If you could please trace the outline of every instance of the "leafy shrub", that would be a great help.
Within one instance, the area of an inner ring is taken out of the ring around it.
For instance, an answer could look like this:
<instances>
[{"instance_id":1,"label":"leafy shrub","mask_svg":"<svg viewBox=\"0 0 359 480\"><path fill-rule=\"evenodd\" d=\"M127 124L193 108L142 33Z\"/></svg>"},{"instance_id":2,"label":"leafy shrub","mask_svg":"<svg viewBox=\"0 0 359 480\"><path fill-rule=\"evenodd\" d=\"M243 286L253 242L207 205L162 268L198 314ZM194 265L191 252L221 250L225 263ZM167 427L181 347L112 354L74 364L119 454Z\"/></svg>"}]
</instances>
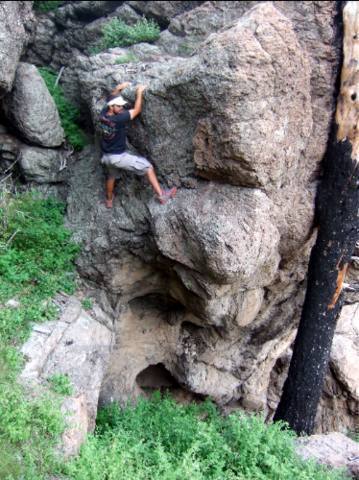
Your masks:
<instances>
[{"instance_id":1,"label":"leafy shrub","mask_svg":"<svg viewBox=\"0 0 359 480\"><path fill-rule=\"evenodd\" d=\"M69 143L73 146L75 150L81 150L88 142L84 133L76 123L79 116L79 110L68 101L65 97L60 85L55 86L56 78L57 76L55 72L46 67L40 67L39 71L48 89L54 100L60 115L61 123L65 133L65 136Z\"/></svg>"},{"instance_id":2,"label":"leafy shrub","mask_svg":"<svg viewBox=\"0 0 359 480\"><path fill-rule=\"evenodd\" d=\"M28 399L20 385L16 383L15 379L0 377L1 388L0 393L0 444L2 460L0 464L0 478L8 480L17 480L23 478L27 480L39 480L45 477L46 473L56 468L57 462L53 452L53 448L64 428L64 423L59 406L54 399L47 396L40 397L34 400Z\"/></svg>"},{"instance_id":3,"label":"leafy shrub","mask_svg":"<svg viewBox=\"0 0 359 480\"><path fill-rule=\"evenodd\" d=\"M82 303L82 307L86 310L88 310L92 309L93 305L92 300L87 298L85 299L83 299L81 303Z\"/></svg>"},{"instance_id":4,"label":"leafy shrub","mask_svg":"<svg viewBox=\"0 0 359 480\"><path fill-rule=\"evenodd\" d=\"M0 447L1 451L0 478L8 480L38 480L48 478L47 474L57 468L57 461L52 451L64 426L59 407L55 399L48 396L29 399L16 381L16 377L22 365L22 359L16 348L27 336L29 332L30 322L53 318L57 311L51 303L50 298L58 289L70 292L74 290L73 261L79 247L70 241L70 233L63 226L64 205L53 199L43 199L34 193L30 193L14 196L3 191L0 196ZM6 306L8 299L16 299L20 305L16 308Z\"/></svg>"},{"instance_id":5,"label":"leafy shrub","mask_svg":"<svg viewBox=\"0 0 359 480\"><path fill-rule=\"evenodd\" d=\"M148 20L144 18L138 21L135 25L131 26L127 25L124 21L117 18L114 18L105 25L102 30L103 36L102 40L99 43L92 51L95 53L109 48L130 46L131 45L142 42L154 42L159 38L160 28L153 20Z\"/></svg>"},{"instance_id":6,"label":"leafy shrub","mask_svg":"<svg viewBox=\"0 0 359 480\"><path fill-rule=\"evenodd\" d=\"M53 0L45 1L35 0L34 3L34 9L40 12L45 13L56 9L64 2L62 1Z\"/></svg>"},{"instance_id":7,"label":"leafy shrub","mask_svg":"<svg viewBox=\"0 0 359 480\"><path fill-rule=\"evenodd\" d=\"M115 62L117 64L124 64L138 61L138 59L132 52L128 52L128 53L117 58Z\"/></svg>"},{"instance_id":8,"label":"leafy shrub","mask_svg":"<svg viewBox=\"0 0 359 480\"><path fill-rule=\"evenodd\" d=\"M266 426L261 418L254 416L250 417L239 414L232 414L225 418L221 417L214 405L209 402L199 405L178 405L168 397L161 399L158 393L150 400L140 400L136 406L129 406L122 411L115 403L99 412L96 435L90 437L81 450L80 456L69 463L65 468L66 475L75 480L146 480L272 480L331 480L343 478L340 473L329 471L312 463L305 463L295 456L292 445L294 434L282 430L283 425L277 424Z\"/></svg>"},{"instance_id":9,"label":"leafy shrub","mask_svg":"<svg viewBox=\"0 0 359 480\"><path fill-rule=\"evenodd\" d=\"M59 289L69 293L74 291L73 260L79 250L79 246L70 241L71 234L63 225L64 205L53 199L42 199L34 193L29 193L13 197L3 193L0 199L0 302L5 307L1 308L0 325L0 341L11 341L15 338L21 341L26 337L30 322L45 320L53 317L57 310L49 300ZM20 303L20 307L15 309L10 306L6 307L6 302L11 299L17 299Z\"/></svg>"},{"instance_id":10,"label":"leafy shrub","mask_svg":"<svg viewBox=\"0 0 359 480\"><path fill-rule=\"evenodd\" d=\"M53 391L58 394L67 396L72 395L73 391L73 387L70 380L67 375L59 374L53 374L48 380L51 386L52 391Z\"/></svg>"}]
</instances>

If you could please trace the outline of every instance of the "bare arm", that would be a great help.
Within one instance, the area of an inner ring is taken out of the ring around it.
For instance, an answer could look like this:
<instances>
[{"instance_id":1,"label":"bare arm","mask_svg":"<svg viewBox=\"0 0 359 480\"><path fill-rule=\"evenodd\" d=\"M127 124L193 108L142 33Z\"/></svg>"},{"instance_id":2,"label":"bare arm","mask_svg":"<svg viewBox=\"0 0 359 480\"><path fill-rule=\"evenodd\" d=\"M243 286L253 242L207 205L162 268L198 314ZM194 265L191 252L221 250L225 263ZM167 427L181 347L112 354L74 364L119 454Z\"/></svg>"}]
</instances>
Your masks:
<instances>
[{"instance_id":1,"label":"bare arm","mask_svg":"<svg viewBox=\"0 0 359 480\"><path fill-rule=\"evenodd\" d=\"M131 118L131 120L133 119L141 113L142 109L143 97L143 93L146 87L143 85L139 85L136 90L136 98L135 102L134 109L129 110Z\"/></svg>"},{"instance_id":2,"label":"bare arm","mask_svg":"<svg viewBox=\"0 0 359 480\"><path fill-rule=\"evenodd\" d=\"M116 86L114 90L113 91L112 90L110 95L113 96L119 95L121 91L130 85L130 82L124 82Z\"/></svg>"}]
</instances>

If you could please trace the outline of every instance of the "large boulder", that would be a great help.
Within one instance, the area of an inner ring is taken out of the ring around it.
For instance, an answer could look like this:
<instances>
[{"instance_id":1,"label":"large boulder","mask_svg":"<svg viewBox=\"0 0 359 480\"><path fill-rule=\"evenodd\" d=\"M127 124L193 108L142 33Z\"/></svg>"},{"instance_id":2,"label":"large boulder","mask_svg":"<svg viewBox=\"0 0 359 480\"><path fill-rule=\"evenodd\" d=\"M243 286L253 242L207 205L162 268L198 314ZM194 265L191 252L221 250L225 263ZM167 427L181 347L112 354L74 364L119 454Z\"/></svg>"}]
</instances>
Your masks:
<instances>
[{"instance_id":1,"label":"large boulder","mask_svg":"<svg viewBox=\"0 0 359 480\"><path fill-rule=\"evenodd\" d=\"M25 63L19 63L17 70L13 90L3 99L3 109L7 119L27 141L33 144L45 147L56 147L61 145L64 140L64 132L60 120L57 108L52 97L49 92L43 79L35 66Z\"/></svg>"},{"instance_id":2,"label":"large boulder","mask_svg":"<svg viewBox=\"0 0 359 480\"><path fill-rule=\"evenodd\" d=\"M296 440L296 453L305 460L313 460L320 464L325 465L330 468L343 469L354 478L359 478L359 444L341 433L334 432L324 435L314 435Z\"/></svg>"},{"instance_id":3,"label":"large boulder","mask_svg":"<svg viewBox=\"0 0 359 480\"><path fill-rule=\"evenodd\" d=\"M316 233L312 226L319 165L326 147L332 110L336 60L333 23L334 9L332 4L306 2L303 6L291 1L287 8L280 2L255 5L251 2L233 2L238 10L247 9L211 30L206 27L194 54L186 58L167 55L128 65L115 64L123 49L111 49L93 57L79 56L71 62L79 83L78 96L91 112L94 125L108 93L117 83L128 80L134 84L123 93L130 102L135 101L135 83L147 83L142 114L129 129L130 144L152 161L163 185L180 187L177 197L164 206L156 204L151 191L138 179L124 172L116 192L113 210L104 208L104 177L96 150L84 152L72 171L68 201L68 221L85 247L77 263L81 274L105 288L113 305L118 305L115 317L116 345L103 392L103 401L120 400L143 393L150 377L163 368L184 388L201 395L210 395L221 405L271 412L276 406L278 395L270 398L269 386L274 380L281 358L286 355L294 337L303 302L307 264ZM197 8L210 10L222 2L207 2ZM195 35L186 34L182 39L194 39ZM168 42L176 36L167 32ZM133 338L141 338L137 345L133 345ZM194 10L183 15L196 15ZM136 358L131 366L128 358Z\"/></svg>"},{"instance_id":4,"label":"large boulder","mask_svg":"<svg viewBox=\"0 0 359 480\"><path fill-rule=\"evenodd\" d=\"M18 160L21 172L24 178L27 182L44 183L56 183L62 180L61 173L67 165L67 161L68 153L63 150L45 148L22 145L22 146L19 152Z\"/></svg>"},{"instance_id":5,"label":"large boulder","mask_svg":"<svg viewBox=\"0 0 359 480\"><path fill-rule=\"evenodd\" d=\"M56 301L62 312L59 319L34 326L30 337L21 349L25 359L25 364L19 380L32 392L36 394L43 389L50 390L51 378L56 375L66 376L70 383L72 392L63 400L62 409L67 419L67 427L63 434L60 449L66 457L77 453L88 432L93 431L97 412L97 406L104 374L107 368L112 341L112 334L109 328L111 322L103 311L94 308L90 314L82 309L79 299L59 295Z\"/></svg>"},{"instance_id":6,"label":"large boulder","mask_svg":"<svg viewBox=\"0 0 359 480\"><path fill-rule=\"evenodd\" d=\"M218 186L210 183L195 190L181 190L173 202L169 204L165 210L160 206L151 206L154 237L159 249L163 255L219 284L228 284L236 282L238 288L250 288L267 285L272 282L278 267L279 258L278 251L279 234L271 219L273 204L261 191L252 189L238 189L228 186Z\"/></svg>"},{"instance_id":7,"label":"large boulder","mask_svg":"<svg viewBox=\"0 0 359 480\"><path fill-rule=\"evenodd\" d=\"M11 90L14 79L17 66L25 45L28 39L28 28L33 19L32 14L32 7L31 2L23 1L16 1L12 2L4 1L0 1L0 42L1 46L0 53L0 62L1 66L0 75L0 98Z\"/></svg>"}]
</instances>

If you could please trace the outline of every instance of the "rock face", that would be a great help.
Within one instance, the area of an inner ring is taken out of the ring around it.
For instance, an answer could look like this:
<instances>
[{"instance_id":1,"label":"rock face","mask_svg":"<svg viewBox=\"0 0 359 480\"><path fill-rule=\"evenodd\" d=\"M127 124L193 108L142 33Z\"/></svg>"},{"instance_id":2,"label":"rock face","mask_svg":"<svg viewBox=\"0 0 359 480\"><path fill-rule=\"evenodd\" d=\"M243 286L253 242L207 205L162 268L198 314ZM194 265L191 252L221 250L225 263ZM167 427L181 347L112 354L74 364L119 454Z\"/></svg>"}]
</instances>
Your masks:
<instances>
[{"instance_id":1,"label":"rock face","mask_svg":"<svg viewBox=\"0 0 359 480\"><path fill-rule=\"evenodd\" d=\"M0 98L11 90L15 75L17 64L19 60L29 36L26 29L33 20L30 2L22 1L10 2L2 1L0 4L0 44L1 42L0 59L1 68L0 75Z\"/></svg>"},{"instance_id":2,"label":"rock face","mask_svg":"<svg viewBox=\"0 0 359 480\"><path fill-rule=\"evenodd\" d=\"M299 456L306 460L311 459L328 466L332 468L342 468L346 469L348 474L355 478L359 478L359 446L357 442L355 442L344 435L336 432L325 435L314 435L310 437L297 440L296 450Z\"/></svg>"},{"instance_id":3,"label":"rock face","mask_svg":"<svg viewBox=\"0 0 359 480\"><path fill-rule=\"evenodd\" d=\"M348 305L343 308L337 324L336 333L332 346L331 357L332 366L338 379L352 394L354 398L359 402L359 344L352 339L359 339L359 304Z\"/></svg>"},{"instance_id":4,"label":"rock face","mask_svg":"<svg viewBox=\"0 0 359 480\"><path fill-rule=\"evenodd\" d=\"M177 197L164 207L157 205L148 189L143 188L138 179L125 174L112 212L106 211L103 205L103 173L94 156L84 153L74 169L68 200L68 219L86 248L78 263L81 274L108 289L118 306L116 346L101 398L103 402L116 398L122 402L142 391L137 378L143 380L160 364L184 389L202 395L210 395L221 405L237 405L253 410L267 410L268 388L273 368L292 342L304 292L302 285L311 246L316 237L311 234L315 188L313 181L320 157L318 147L322 140L317 135L314 151L312 137L319 129L313 126L311 59L307 54L296 31L301 28L271 4L261 4L253 8L226 29L209 37L194 56L186 59L165 56L159 61L146 64L116 65L117 51L108 52L89 58L79 56L74 64L81 87L82 97L92 112L95 122L105 94L115 83L127 79L148 84L143 112L129 132L130 142L152 160L162 181L181 186ZM320 129L328 131L331 111L324 111L320 119ZM142 324L144 341L128 350L133 335L140 336ZM88 172L93 173L79 193L75 187ZM123 94L133 101L135 90L130 88ZM127 364L130 356L138 359L133 368ZM161 330L169 342L159 341ZM333 70L329 60L325 76ZM136 316L143 319L137 326ZM306 13L295 13L302 19Z\"/></svg>"},{"instance_id":5,"label":"rock face","mask_svg":"<svg viewBox=\"0 0 359 480\"><path fill-rule=\"evenodd\" d=\"M104 314L97 320L82 310L79 300L71 298L57 298L63 310L62 314L58 321L53 321L34 326L30 339L23 345L22 350L26 360L25 367L19 379L29 388L49 387L49 379L54 375L66 375L71 383L73 391L71 395L64 400L62 407L64 413L69 414L68 427L63 434L61 450L66 457L77 453L88 432L94 429L97 410L97 405L103 376L108 364L112 334L108 327L100 322L104 322Z\"/></svg>"},{"instance_id":6,"label":"rock face","mask_svg":"<svg viewBox=\"0 0 359 480\"><path fill-rule=\"evenodd\" d=\"M56 147L61 145L64 140L64 133L62 128L57 108L40 74L35 66L25 63L20 63L17 68L13 90L3 99L3 109L7 119L29 143L45 147Z\"/></svg>"},{"instance_id":7,"label":"rock face","mask_svg":"<svg viewBox=\"0 0 359 480\"><path fill-rule=\"evenodd\" d=\"M23 176L27 182L44 183L55 183L61 181L61 172L66 165L67 155L65 151L48 149L23 145L18 156L19 165Z\"/></svg>"},{"instance_id":8,"label":"rock face","mask_svg":"<svg viewBox=\"0 0 359 480\"><path fill-rule=\"evenodd\" d=\"M313 228L314 202L321 161L325 152L334 103L335 78L338 61L334 22L335 2L80 2L68 3L56 11L40 18L26 59L37 64L50 63L54 67L66 66L61 80L68 95L92 121L94 128L108 92L120 81L133 82L123 95L133 103L136 83L147 84L142 113L128 131L130 146L152 161L162 185L179 187L177 197L164 206L157 204L150 189L140 178L122 173L112 211L104 207L105 172L100 164L97 146L86 148L70 168L68 177L67 222L84 246L78 261L79 273L102 291L94 293L113 316L114 346L99 398L102 404L116 399L123 403L154 388L169 388L184 395L210 396L226 410L239 407L265 413L269 419L275 409L290 356L290 350L303 302L307 264L316 233ZM343 361L342 348L353 352L353 365L358 332L345 328L336 335L331 366L318 415L317 431L335 428L343 431L353 427L358 402L353 366ZM113 15L133 24L142 13L161 22L161 37L155 45L141 44L88 56L87 46L98 39L103 25ZM53 181L38 159L21 163L25 176L31 180L33 164L38 163L37 181ZM130 51L138 57L135 63L119 64L118 59ZM78 411L83 400L79 399L71 408ZM359 301L352 295L351 304Z\"/></svg>"}]
</instances>

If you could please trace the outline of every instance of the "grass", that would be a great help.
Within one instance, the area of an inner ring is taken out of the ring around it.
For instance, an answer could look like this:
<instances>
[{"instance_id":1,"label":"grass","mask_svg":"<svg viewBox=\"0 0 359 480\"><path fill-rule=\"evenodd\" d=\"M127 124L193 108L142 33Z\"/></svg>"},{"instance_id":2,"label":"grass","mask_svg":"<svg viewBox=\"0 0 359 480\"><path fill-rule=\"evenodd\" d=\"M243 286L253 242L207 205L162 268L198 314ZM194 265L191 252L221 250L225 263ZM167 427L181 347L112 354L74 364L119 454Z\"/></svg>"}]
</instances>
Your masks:
<instances>
[{"instance_id":1,"label":"grass","mask_svg":"<svg viewBox=\"0 0 359 480\"><path fill-rule=\"evenodd\" d=\"M53 392L63 396L69 396L73 394L73 387L67 375L61 374L53 374L48 380L50 387Z\"/></svg>"},{"instance_id":2,"label":"grass","mask_svg":"<svg viewBox=\"0 0 359 480\"><path fill-rule=\"evenodd\" d=\"M91 53L99 53L99 52L110 48L119 47L124 47L143 42L147 42L150 43L158 40L160 33L160 27L155 21L144 18L140 20L135 24L131 26L126 24L124 21L117 18L114 18L105 25L102 30L102 39L96 45L91 48Z\"/></svg>"},{"instance_id":3,"label":"grass","mask_svg":"<svg viewBox=\"0 0 359 480\"><path fill-rule=\"evenodd\" d=\"M132 52L128 52L127 54L121 56L116 59L115 64L124 64L128 63L137 62L138 60L138 59Z\"/></svg>"},{"instance_id":4,"label":"grass","mask_svg":"<svg viewBox=\"0 0 359 480\"><path fill-rule=\"evenodd\" d=\"M15 195L1 191L0 198L0 446L2 454L0 465L0 478L8 480L39 480L45 478L48 472L54 470L57 464L53 449L64 427L64 421L60 413L58 400L48 393L32 398L25 394L23 387L17 383L16 378L22 367L23 362L18 348L29 335L32 323L54 318L57 312L50 298L59 290L72 293L75 289L73 260L80 248L70 241L70 232L63 227L64 205L53 199L44 199L34 193ZM15 308L6 305L10 299L16 299L19 305Z\"/></svg>"},{"instance_id":5,"label":"grass","mask_svg":"<svg viewBox=\"0 0 359 480\"><path fill-rule=\"evenodd\" d=\"M69 144L73 146L75 150L81 150L88 144L86 136L76 122L79 117L79 110L66 99L60 85L55 86L57 76L55 72L49 68L40 66L39 71L45 83L56 104L60 117L62 126L64 130L66 138Z\"/></svg>"},{"instance_id":6,"label":"grass","mask_svg":"<svg viewBox=\"0 0 359 480\"><path fill-rule=\"evenodd\" d=\"M162 398L157 392L151 400L141 399L136 406L129 406L122 410L115 403L99 412L96 434L91 436L81 450L80 455L65 466L64 473L72 480L146 480L294 480L331 480L344 478L341 473L328 471L323 467L299 460L294 454L293 445L294 434L284 429L282 424L266 425L260 417L237 414L222 417L213 404L208 401L202 404L178 405L169 397Z\"/></svg>"},{"instance_id":7,"label":"grass","mask_svg":"<svg viewBox=\"0 0 359 480\"><path fill-rule=\"evenodd\" d=\"M0 327L0 339L4 342L13 342L15 338L20 342L27 336L31 322L47 320L54 317L56 310L49 299L59 290L70 293L74 292L73 260L79 250L78 246L70 241L71 234L63 225L64 205L53 199L43 199L34 193L30 193L14 196L3 192L0 198L0 304L5 305L1 310ZM15 309L7 306L6 302L11 299L17 299L20 303L20 307Z\"/></svg>"}]
</instances>

